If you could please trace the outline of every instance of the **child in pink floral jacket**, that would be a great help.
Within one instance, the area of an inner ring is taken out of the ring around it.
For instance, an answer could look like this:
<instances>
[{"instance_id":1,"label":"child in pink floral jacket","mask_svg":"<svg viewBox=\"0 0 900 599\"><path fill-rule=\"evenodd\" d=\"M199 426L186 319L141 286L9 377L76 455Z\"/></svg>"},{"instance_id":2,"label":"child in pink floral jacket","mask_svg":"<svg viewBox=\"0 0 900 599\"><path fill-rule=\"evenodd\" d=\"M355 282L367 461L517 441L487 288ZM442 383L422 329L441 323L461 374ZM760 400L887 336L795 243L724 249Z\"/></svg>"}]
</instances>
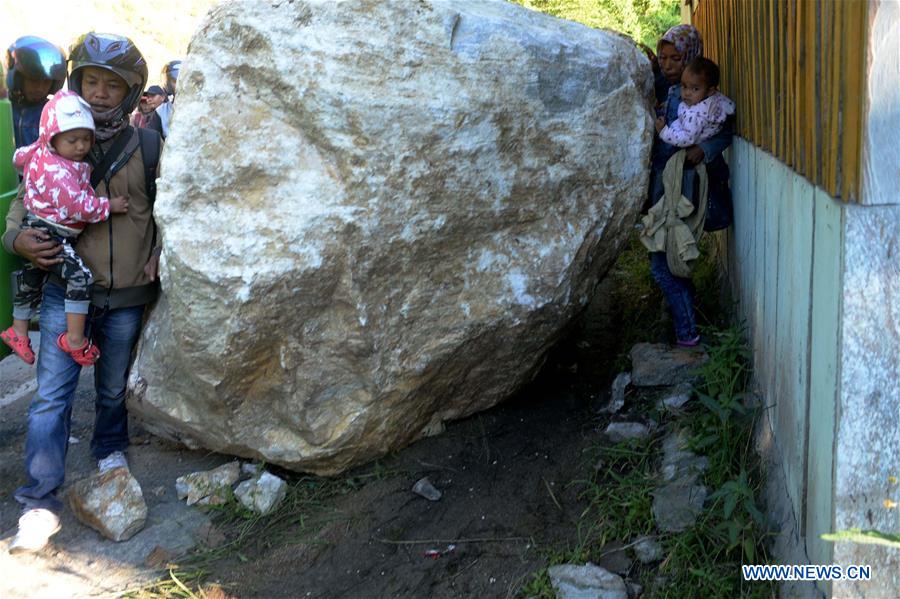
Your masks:
<instances>
[{"instance_id":1,"label":"child in pink floral jacket","mask_svg":"<svg viewBox=\"0 0 900 599\"><path fill-rule=\"evenodd\" d=\"M27 213L22 226L41 229L60 244L60 262L51 266L50 271L66 281L65 307L68 330L57 338L57 345L79 364L88 365L96 361L100 353L85 337L84 332L90 300L90 287L94 276L73 249L74 241L87 224L105 221L111 213L126 213L128 206L127 198L121 197L109 199L97 196L90 184L91 167L84 159L94 143L94 121L90 106L73 91L60 91L44 106L41 116L39 138L35 143L17 150L12 161L24 176L25 194L23 200ZM27 335L29 322L40 305L43 287L49 273L30 263L17 273L12 326L0 334L0 338L28 364L34 363L34 355Z\"/></svg>"}]
</instances>

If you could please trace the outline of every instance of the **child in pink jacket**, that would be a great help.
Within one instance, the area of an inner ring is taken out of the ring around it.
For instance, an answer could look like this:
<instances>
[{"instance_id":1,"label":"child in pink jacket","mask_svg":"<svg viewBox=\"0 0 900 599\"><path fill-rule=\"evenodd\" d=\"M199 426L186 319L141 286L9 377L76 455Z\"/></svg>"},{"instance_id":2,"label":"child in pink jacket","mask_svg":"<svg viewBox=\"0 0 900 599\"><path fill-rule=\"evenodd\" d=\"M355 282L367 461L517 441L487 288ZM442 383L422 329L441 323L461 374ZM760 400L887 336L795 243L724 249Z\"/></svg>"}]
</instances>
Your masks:
<instances>
[{"instance_id":1,"label":"child in pink jacket","mask_svg":"<svg viewBox=\"0 0 900 599\"><path fill-rule=\"evenodd\" d=\"M35 361L28 337L28 324L40 305L43 287L50 272L58 276L66 282L65 304L67 331L58 337L56 344L80 365L93 364L101 353L83 335L90 302L90 287L93 281L92 273L73 249L74 241L88 223L103 222L111 213L125 213L129 204L124 196L109 199L97 196L90 184L91 166L84 160L94 142L94 121L90 106L74 92L64 90L57 93L45 105L41 114L39 138L35 143L17 150L12 161L24 176L25 193L23 203L28 212L23 222L23 226L42 230L61 245L60 262L51 266L49 272L29 263L17 273L12 326L0 334L0 338L30 365Z\"/></svg>"}]
</instances>

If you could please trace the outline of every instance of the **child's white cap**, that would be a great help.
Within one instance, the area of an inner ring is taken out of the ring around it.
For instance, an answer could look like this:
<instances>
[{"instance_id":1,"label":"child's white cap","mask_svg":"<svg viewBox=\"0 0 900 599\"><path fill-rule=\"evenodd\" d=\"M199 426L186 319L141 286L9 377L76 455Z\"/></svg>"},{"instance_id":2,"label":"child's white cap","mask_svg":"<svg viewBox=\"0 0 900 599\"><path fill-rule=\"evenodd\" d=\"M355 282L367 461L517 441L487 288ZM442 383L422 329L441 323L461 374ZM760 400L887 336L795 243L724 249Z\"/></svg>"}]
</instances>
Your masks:
<instances>
[{"instance_id":1,"label":"child's white cap","mask_svg":"<svg viewBox=\"0 0 900 599\"><path fill-rule=\"evenodd\" d=\"M90 106L86 101L76 94L70 94L57 98L55 109L56 111L57 133L78 129L84 129L95 130L94 120Z\"/></svg>"}]
</instances>

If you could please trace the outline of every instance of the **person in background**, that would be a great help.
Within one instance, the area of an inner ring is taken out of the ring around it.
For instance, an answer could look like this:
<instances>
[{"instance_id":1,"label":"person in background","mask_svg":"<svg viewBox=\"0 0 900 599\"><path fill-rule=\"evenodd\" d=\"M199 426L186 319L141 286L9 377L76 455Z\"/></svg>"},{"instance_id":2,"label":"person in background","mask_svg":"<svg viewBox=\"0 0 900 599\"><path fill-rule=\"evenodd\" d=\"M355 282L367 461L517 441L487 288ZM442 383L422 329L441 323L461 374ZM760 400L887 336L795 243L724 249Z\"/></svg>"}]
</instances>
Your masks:
<instances>
[{"instance_id":1,"label":"person in background","mask_svg":"<svg viewBox=\"0 0 900 599\"><path fill-rule=\"evenodd\" d=\"M49 95L53 94L61 89L66 78L66 57L62 50L48 41L35 36L25 36L17 39L6 51L7 86L13 114L13 124L16 148L33 144L38 138L41 113Z\"/></svg>"},{"instance_id":2,"label":"person in background","mask_svg":"<svg viewBox=\"0 0 900 599\"><path fill-rule=\"evenodd\" d=\"M155 113L151 115L147 122L146 127L157 131L164 140L168 136L170 123L174 109L174 104L178 77L181 65L181 60L174 60L166 64L162 70L162 78L164 90L168 97L160 106L156 108Z\"/></svg>"},{"instance_id":3,"label":"person in background","mask_svg":"<svg viewBox=\"0 0 900 599\"><path fill-rule=\"evenodd\" d=\"M131 124L136 127L148 128L148 122L155 109L167 101L167 96L164 90L158 85L152 85L142 94L137 108L131 116Z\"/></svg>"},{"instance_id":4,"label":"person in background","mask_svg":"<svg viewBox=\"0 0 900 599\"><path fill-rule=\"evenodd\" d=\"M128 214L114 214L105 222L87 225L78 236L74 249L94 275L86 335L104 350L94 366L95 422L90 448L101 472L129 467L124 453L129 443L127 410L125 402L126 384L133 351L140 332L146 306L155 299L158 291L157 272L160 252L153 215L156 173L161 145L155 132L131 127L128 120L147 84L147 65L141 53L129 38L111 34L90 32L80 37L70 49L69 88L88 103L94 123L94 143L86 157L92 168L92 183L98 195L128 199ZM43 289L40 318L41 335L37 363L37 387L29 409L24 456L26 479L13 495L23 507L16 534L9 546L10 553L38 552L60 528L59 512L63 506L57 494L65 479L65 465L74 396L82 366L55 343L66 330L65 283L51 274ZM41 269L62 262L60 245L40 230L20 227L26 211L20 196L11 203L2 240L5 249L22 257Z\"/></svg>"}]
</instances>

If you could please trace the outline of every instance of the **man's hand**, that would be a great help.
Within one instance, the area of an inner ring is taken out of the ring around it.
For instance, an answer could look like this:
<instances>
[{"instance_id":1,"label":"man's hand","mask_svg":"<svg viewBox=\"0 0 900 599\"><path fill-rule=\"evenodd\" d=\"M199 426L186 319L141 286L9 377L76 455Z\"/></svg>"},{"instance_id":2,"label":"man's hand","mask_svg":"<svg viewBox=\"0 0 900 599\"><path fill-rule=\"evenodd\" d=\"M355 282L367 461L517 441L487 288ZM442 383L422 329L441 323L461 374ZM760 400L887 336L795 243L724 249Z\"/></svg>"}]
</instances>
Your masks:
<instances>
[{"instance_id":1,"label":"man's hand","mask_svg":"<svg viewBox=\"0 0 900 599\"><path fill-rule=\"evenodd\" d=\"M60 244L52 240L46 232L31 228L25 228L20 231L13 243L13 248L17 254L44 270L55 264L61 263L64 259L60 256L61 248Z\"/></svg>"},{"instance_id":2,"label":"man's hand","mask_svg":"<svg viewBox=\"0 0 900 599\"><path fill-rule=\"evenodd\" d=\"M144 272L152 282L158 278L158 270L161 248L153 248L150 258L144 268Z\"/></svg>"},{"instance_id":3,"label":"man's hand","mask_svg":"<svg viewBox=\"0 0 900 599\"><path fill-rule=\"evenodd\" d=\"M703 150L700 146L695 145L687 148L686 149L685 159L689 164L694 165L700 164L705 158L705 154Z\"/></svg>"}]
</instances>

